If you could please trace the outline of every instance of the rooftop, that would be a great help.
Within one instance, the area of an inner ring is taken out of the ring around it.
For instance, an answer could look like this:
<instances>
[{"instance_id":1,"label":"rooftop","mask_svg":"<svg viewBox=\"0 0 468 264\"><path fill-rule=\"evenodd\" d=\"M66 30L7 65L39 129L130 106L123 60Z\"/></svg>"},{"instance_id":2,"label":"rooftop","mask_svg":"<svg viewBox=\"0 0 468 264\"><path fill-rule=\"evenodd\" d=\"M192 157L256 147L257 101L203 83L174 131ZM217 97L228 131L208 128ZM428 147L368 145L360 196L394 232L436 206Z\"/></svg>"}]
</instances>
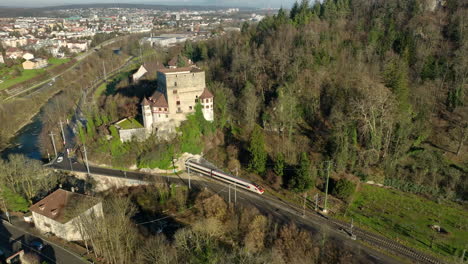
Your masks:
<instances>
[{"instance_id":1,"label":"rooftop","mask_svg":"<svg viewBox=\"0 0 468 264\"><path fill-rule=\"evenodd\" d=\"M100 200L94 197L67 191L62 189L58 189L40 201L30 207L31 211L44 216L48 218L52 219L63 224L69 221L77 216L100 202Z\"/></svg>"},{"instance_id":2,"label":"rooftop","mask_svg":"<svg viewBox=\"0 0 468 264\"><path fill-rule=\"evenodd\" d=\"M164 68L166 69L159 69L158 72L160 72L164 74L171 73L193 73L202 72L204 71L196 67L180 67L178 68L170 69Z\"/></svg>"}]
</instances>

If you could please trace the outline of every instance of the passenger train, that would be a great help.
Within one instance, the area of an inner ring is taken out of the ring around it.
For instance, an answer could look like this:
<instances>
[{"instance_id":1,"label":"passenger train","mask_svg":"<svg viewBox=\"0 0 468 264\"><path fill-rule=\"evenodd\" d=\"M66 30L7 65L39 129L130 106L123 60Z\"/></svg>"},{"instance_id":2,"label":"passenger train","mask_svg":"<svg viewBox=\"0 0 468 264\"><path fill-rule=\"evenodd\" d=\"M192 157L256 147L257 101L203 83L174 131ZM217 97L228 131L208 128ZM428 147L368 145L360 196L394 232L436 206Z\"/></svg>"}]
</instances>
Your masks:
<instances>
[{"instance_id":1,"label":"passenger train","mask_svg":"<svg viewBox=\"0 0 468 264\"><path fill-rule=\"evenodd\" d=\"M200 173L203 175L222 181L232 184L234 184L249 191L254 192L258 194L263 194L265 190L258 185L251 182L247 180L239 178L232 176L220 171L205 166L199 163L189 160L185 162L186 167L189 172L192 171Z\"/></svg>"}]
</instances>

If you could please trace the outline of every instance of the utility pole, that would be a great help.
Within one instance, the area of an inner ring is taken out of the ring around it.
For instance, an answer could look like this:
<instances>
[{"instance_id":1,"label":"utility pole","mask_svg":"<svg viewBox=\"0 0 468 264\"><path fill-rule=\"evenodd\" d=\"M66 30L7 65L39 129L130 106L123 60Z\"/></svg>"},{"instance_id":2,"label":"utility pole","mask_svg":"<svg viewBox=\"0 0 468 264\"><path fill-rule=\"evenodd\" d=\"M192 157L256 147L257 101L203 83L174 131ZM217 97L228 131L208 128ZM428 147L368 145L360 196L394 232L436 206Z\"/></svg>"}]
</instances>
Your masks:
<instances>
[{"instance_id":1,"label":"utility pole","mask_svg":"<svg viewBox=\"0 0 468 264\"><path fill-rule=\"evenodd\" d=\"M8 219L8 221L11 225L11 221L9 213L5 203L5 201L2 197L3 206L4 206L5 213Z\"/></svg>"},{"instance_id":2,"label":"utility pole","mask_svg":"<svg viewBox=\"0 0 468 264\"><path fill-rule=\"evenodd\" d=\"M326 184L325 195L324 208L323 212L326 213L327 213L327 205L328 193L329 179L330 165L331 161L327 161L327 177Z\"/></svg>"},{"instance_id":3,"label":"utility pole","mask_svg":"<svg viewBox=\"0 0 468 264\"><path fill-rule=\"evenodd\" d=\"M318 211L318 192L315 196L315 211Z\"/></svg>"},{"instance_id":4,"label":"utility pole","mask_svg":"<svg viewBox=\"0 0 468 264\"><path fill-rule=\"evenodd\" d=\"M229 184L228 187L228 203L229 207L231 203L231 195L230 188L231 184Z\"/></svg>"},{"instance_id":5,"label":"utility pole","mask_svg":"<svg viewBox=\"0 0 468 264\"><path fill-rule=\"evenodd\" d=\"M65 147L66 144L66 138L64 133L63 124L61 120L60 120L59 124L60 122L61 133L62 131L63 143Z\"/></svg>"},{"instance_id":6,"label":"utility pole","mask_svg":"<svg viewBox=\"0 0 468 264\"><path fill-rule=\"evenodd\" d=\"M106 83L107 75L104 61L102 62L103 66L104 78L104 83Z\"/></svg>"},{"instance_id":7,"label":"utility pole","mask_svg":"<svg viewBox=\"0 0 468 264\"><path fill-rule=\"evenodd\" d=\"M68 148L66 149L67 151L67 158L69 161L70 166L70 170L73 172L72 162L70 158L70 152Z\"/></svg>"},{"instance_id":8,"label":"utility pole","mask_svg":"<svg viewBox=\"0 0 468 264\"><path fill-rule=\"evenodd\" d=\"M236 184L235 186L234 184L234 204L236 207L237 199Z\"/></svg>"},{"instance_id":9,"label":"utility pole","mask_svg":"<svg viewBox=\"0 0 468 264\"><path fill-rule=\"evenodd\" d=\"M84 144L83 145L85 157L85 159L87 170L88 176L90 175L90 171L88 161L86 148Z\"/></svg>"},{"instance_id":10,"label":"utility pole","mask_svg":"<svg viewBox=\"0 0 468 264\"><path fill-rule=\"evenodd\" d=\"M305 217L306 202L307 195L305 192L304 194L303 209L303 211L302 216Z\"/></svg>"},{"instance_id":11,"label":"utility pole","mask_svg":"<svg viewBox=\"0 0 468 264\"><path fill-rule=\"evenodd\" d=\"M54 138L55 133L54 135L51 131L50 134L49 134L51 138L54 150L55 156L56 158L57 156L57 152L55 143Z\"/></svg>"}]
</instances>

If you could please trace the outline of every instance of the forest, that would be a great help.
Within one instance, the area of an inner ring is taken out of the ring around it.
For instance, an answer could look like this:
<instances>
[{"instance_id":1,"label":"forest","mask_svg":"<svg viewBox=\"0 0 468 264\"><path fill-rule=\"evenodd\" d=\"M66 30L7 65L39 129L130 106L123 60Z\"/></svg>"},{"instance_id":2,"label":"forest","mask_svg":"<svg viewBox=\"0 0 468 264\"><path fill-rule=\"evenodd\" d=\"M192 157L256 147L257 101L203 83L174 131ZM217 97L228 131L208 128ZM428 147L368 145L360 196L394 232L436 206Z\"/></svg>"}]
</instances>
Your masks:
<instances>
[{"instance_id":1,"label":"forest","mask_svg":"<svg viewBox=\"0 0 468 264\"><path fill-rule=\"evenodd\" d=\"M240 33L232 33L203 42L186 42L184 46L153 57L153 62L164 63L175 56L189 58L206 71L208 88L215 94L215 128L206 128L203 122L194 118L182 127L184 137L172 142L162 142L152 139L142 143L121 144L118 140L108 142L102 138L113 134L110 125L121 118L139 115L139 104L143 97L151 94L155 88L155 77L139 84L130 84L127 77L115 80L88 113L91 127L83 128L82 138L97 149L92 154L96 160L126 167L168 164L160 161L171 159L175 154L183 152L182 147L205 153L222 167L232 170L240 166L257 175L277 189L282 188L303 192L316 186L322 188L324 171L329 169L336 180L343 178L354 182L373 181L405 191L432 197L466 201L468 193L468 158L466 142L468 135L468 111L466 98L468 69L467 57L468 47L466 34L468 13L466 3L454 0L444 2L424 0L365 1L357 0L331 0L312 4L305 0L295 4L289 12L282 9L275 15L267 17L258 24L243 24Z\"/></svg>"},{"instance_id":2,"label":"forest","mask_svg":"<svg viewBox=\"0 0 468 264\"><path fill-rule=\"evenodd\" d=\"M250 157L239 161L256 172L286 187L303 191L313 187L313 177L323 170L325 161L331 161L333 170L341 177L375 181L407 191L431 196L466 200L468 193L468 156L465 142L468 136L467 79L468 75L467 4L460 1L445 1L443 6L430 6L431 1L414 0L406 1L329 0L311 5L308 0L294 4L288 15L282 8L276 15L267 17L257 25L244 24L240 33L202 43L187 43L181 52L206 70L216 101L217 126L226 133L227 145L234 145L239 149L240 157ZM301 176L300 163L304 158L310 159L311 171L309 180ZM292 165L295 169L278 173L274 168L278 162L280 167Z\"/></svg>"}]
</instances>

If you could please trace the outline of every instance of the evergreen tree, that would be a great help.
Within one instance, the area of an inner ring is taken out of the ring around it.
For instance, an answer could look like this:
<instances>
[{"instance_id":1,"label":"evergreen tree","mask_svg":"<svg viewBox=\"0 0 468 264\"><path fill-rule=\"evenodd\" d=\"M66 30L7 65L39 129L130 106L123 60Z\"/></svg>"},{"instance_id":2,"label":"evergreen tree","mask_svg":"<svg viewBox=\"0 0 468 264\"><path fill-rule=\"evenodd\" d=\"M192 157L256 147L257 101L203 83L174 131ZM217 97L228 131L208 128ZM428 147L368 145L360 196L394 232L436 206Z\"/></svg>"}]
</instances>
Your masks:
<instances>
[{"instance_id":1,"label":"evergreen tree","mask_svg":"<svg viewBox=\"0 0 468 264\"><path fill-rule=\"evenodd\" d=\"M250 158L249 169L254 172L259 174L263 174L266 169L267 153L265 149L265 140L262 129L259 125L255 125L250 141L250 144L248 150L250 154Z\"/></svg>"},{"instance_id":2,"label":"evergreen tree","mask_svg":"<svg viewBox=\"0 0 468 264\"><path fill-rule=\"evenodd\" d=\"M279 177L283 177L284 171L284 155L281 153L279 153L276 158L273 169L275 174Z\"/></svg>"},{"instance_id":3,"label":"evergreen tree","mask_svg":"<svg viewBox=\"0 0 468 264\"><path fill-rule=\"evenodd\" d=\"M303 152L302 152L299 163L299 167L295 175L291 180L291 182L290 186L294 191L299 192L303 192L308 190L313 187L314 181L311 176L310 163L307 153Z\"/></svg>"}]
</instances>

